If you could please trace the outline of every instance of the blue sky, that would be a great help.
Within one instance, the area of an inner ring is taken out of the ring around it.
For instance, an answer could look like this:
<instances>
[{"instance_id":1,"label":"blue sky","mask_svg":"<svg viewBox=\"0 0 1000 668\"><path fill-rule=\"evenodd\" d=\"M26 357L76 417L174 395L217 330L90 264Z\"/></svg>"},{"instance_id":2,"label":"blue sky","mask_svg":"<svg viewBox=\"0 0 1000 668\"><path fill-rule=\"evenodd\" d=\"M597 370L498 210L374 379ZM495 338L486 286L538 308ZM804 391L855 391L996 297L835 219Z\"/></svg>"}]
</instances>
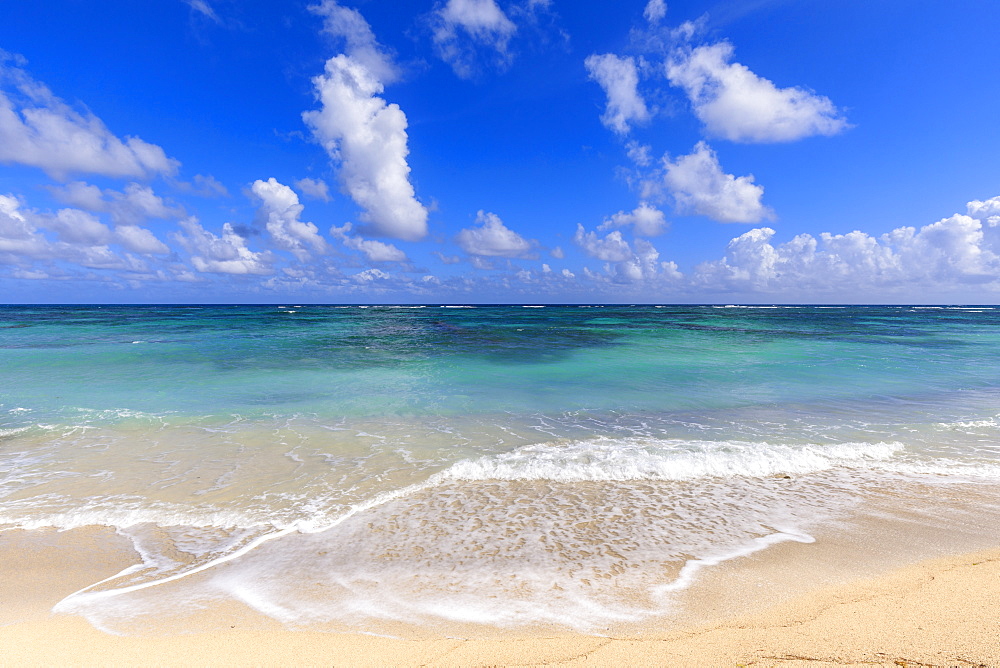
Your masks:
<instances>
[{"instance_id":1,"label":"blue sky","mask_svg":"<svg viewBox=\"0 0 1000 668\"><path fill-rule=\"evenodd\" d=\"M1 302L996 302L1000 291L1000 75L1000 6L994 0L839 2L768 0L573 2L554 0L257 1L211 0L100 1L43 0L6 5L0 35L0 297Z\"/></svg>"}]
</instances>

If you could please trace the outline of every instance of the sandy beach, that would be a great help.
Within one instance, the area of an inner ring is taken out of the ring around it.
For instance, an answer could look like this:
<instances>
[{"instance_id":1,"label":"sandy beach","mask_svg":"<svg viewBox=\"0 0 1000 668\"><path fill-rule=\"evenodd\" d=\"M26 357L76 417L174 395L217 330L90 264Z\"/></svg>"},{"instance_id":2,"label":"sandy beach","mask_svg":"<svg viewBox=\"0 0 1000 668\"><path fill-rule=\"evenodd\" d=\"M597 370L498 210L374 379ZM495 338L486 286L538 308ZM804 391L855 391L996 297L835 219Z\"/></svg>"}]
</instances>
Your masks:
<instances>
[{"instance_id":1,"label":"sandy beach","mask_svg":"<svg viewBox=\"0 0 1000 668\"><path fill-rule=\"evenodd\" d=\"M90 529L74 531L72 560L55 532L47 540L10 531L0 545L0 569L6 574L0 594L3 601L0 634L0 662L4 665L243 665L464 666L547 665L793 666L840 665L915 666L1000 666L1000 549L919 562L877 577L819 589L756 612L633 637L600 637L566 633L506 634L411 639L289 630L230 605L204 611L185 631L150 629L148 635L118 636L100 631L79 617L49 613L52 605L68 592L120 570L134 560L126 542L108 531Z\"/></svg>"}]
</instances>

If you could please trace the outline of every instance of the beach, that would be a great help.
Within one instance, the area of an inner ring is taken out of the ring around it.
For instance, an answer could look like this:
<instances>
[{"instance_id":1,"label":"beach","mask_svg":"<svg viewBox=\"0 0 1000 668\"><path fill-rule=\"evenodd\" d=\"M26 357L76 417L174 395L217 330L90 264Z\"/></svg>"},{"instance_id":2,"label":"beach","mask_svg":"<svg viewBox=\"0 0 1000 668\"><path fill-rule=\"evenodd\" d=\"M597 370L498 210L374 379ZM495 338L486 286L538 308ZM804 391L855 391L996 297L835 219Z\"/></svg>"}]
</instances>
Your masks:
<instances>
[{"instance_id":1,"label":"beach","mask_svg":"<svg viewBox=\"0 0 1000 668\"><path fill-rule=\"evenodd\" d=\"M224 306L4 307L0 343L0 620L7 663L79 663L290 663L503 665L578 660L595 664L730 665L784 661L783 657L957 665L995 662L996 615L988 607L1000 532L1000 310L991 307L481 306Z\"/></svg>"},{"instance_id":2,"label":"beach","mask_svg":"<svg viewBox=\"0 0 1000 668\"><path fill-rule=\"evenodd\" d=\"M467 637L378 637L359 633L347 634L288 630L244 608L221 605L199 612L184 633L149 627L143 635L121 636L101 632L77 616L51 614L48 609L73 587L110 574L130 563L127 544L104 531L78 530L76 536L61 538L76 543L72 554L59 547L59 540L13 549L8 539L0 550L0 567L6 575L2 588L4 623L0 628L1 665L21 666L64 665L177 665L512 666L541 665L591 666L632 665L708 666L1000 666L1000 550L925 560L875 577L824 587L748 614L732 615L667 631L651 629L633 636L606 636L538 631L498 632ZM761 564L744 564L747 569L759 572Z\"/></svg>"},{"instance_id":3,"label":"beach","mask_svg":"<svg viewBox=\"0 0 1000 668\"><path fill-rule=\"evenodd\" d=\"M1000 668L1000 209L995 125L1000 2L905 2L437 0L414 2L177 0L152 2L7 2L0 35L0 666L872 666Z\"/></svg>"}]
</instances>

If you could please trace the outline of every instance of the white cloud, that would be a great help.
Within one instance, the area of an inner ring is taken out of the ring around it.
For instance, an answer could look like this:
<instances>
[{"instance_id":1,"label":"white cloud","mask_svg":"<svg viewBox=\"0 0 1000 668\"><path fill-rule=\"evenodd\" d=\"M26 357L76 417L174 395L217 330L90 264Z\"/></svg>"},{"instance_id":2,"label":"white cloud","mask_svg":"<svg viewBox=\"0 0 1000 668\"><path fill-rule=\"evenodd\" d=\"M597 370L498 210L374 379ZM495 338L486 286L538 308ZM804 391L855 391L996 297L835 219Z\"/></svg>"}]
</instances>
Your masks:
<instances>
[{"instance_id":1,"label":"white cloud","mask_svg":"<svg viewBox=\"0 0 1000 668\"><path fill-rule=\"evenodd\" d=\"M762 186L755 185L753 175L737 177L723 172L715 153L705 142L699 142L695 147L694 153L679 157L674 162L665 157L663 182L673 197L680 212L707 216L721 222L753 223L773 216L772 211L761 203L764 190Z\"/></svg>"},{"instance_id":2,"label":"white cloud","mask_svg":"<svg viewBox=\"0 0 1000 668\"><path fill-rule=\"evenodd\" d=\"M162 148L136 137L126 137L124 141L112 134L99 118L89 112L78 112L53 94L43 85L31 79L23 70L6 64L0 58L0 163L15 163L41 168L54 178L63 179L70 173L91 173L114 177L150 177L158 174L169 175L176 173L179 162L166 156Z\"/></svg>"},{"instance_id":3,"label":"white cloud","mask_svg":"<svg viewBox=\"0 0 1000 668\"><path fill-rule=\"evenodd\" d=\"M390 278L389 274L377 268L370 268L354 275L355 280L362 283L369 283L376 280L386 280Z\"/></svg>"},{"instance_id":4,"label":"white cloud","mask_svg":"<svg viewBox=\"0 0 1000 668\"><path fill-rule=\"evenodd\" d=\"M39 270L30 270L16 269L11 272L11 277L28 280L42 280L52 278L47 272Z\"/></svg>"},{"instance_id":5,"label":"white cloud","mask_svg":"<svg viewBox=\"0 0 1000 668\"><path fill-rule=\"evenodd\" d=\"M416 200L409 176L406 117L397 104L389 104L377 95L383 91L382 85L364 65L345 55L340 55L326 61L326 74L313 79L322 106L322 110L303 113L303 119L332 158L340 163L339 177L345 190L364 211L360 218L367 224L361 229L368 234L408 240L419 240L427 234L427 209Z\"/></svg>"},{"instance_id":6,"label":"white cloud","mask_svg":"<svg viewBox=\"0 0 1000 668\"><path fill-rule=\"evenodd\" d=\"M319 234L317 226L312 223L299 220L303 207L299 202L298 197L292 189L278 182L272 177L266 181L258 180L252 184L251 189L254 195L262 201L258 214L272 238L280 247L290 251L302 262L310 256L308 247L317 252L326 250L326 242Z\"/></svg>"},{"instance_id":7,"label":"white cloud","mask_svg":"<svg viewBox=\"0 0 1000 668\"><path fill-rule=\"evenodd\" d=\"M516 27L494 0L448 0L443 6L439 4L432 15L433 31L432 37L439 56L450 65L458 77L469 78L475 73L476 47L482 45L496 52L499 66L506 66L511 61L507 43L516 31Z\"/></svg>"},{"instance_id":8,"label":"white cloud","mask_svg":"<svg viewBox=\"0 0 1000 668\"><path fill-rule=\"evenodd\" d=\"M559 259L563 259L565 256L564 250L561 247L557 246L550 251L550 255L554 258Z\"/></svg>"},{"instance_id":9,"label":"white cloud","mask_svg":"<svg viewBox=\"0 0 1000 668\"><path fill-rule=\"evenodd\" d=\"M164 200L153 192L152 188L135 183L130 183L125 187L124 192L105 191L112 199L110 210L112 220L115 224L124 225L134 225L147 219L152 218L165 219L184 215L183 208L166 204Z\"/></svg>"},{"instance_id":10,"label":"white cloud","mask_svg":"<svg viewBox=\"0 0 1000 668\"><path fill-rule=\"evenodd\" d=\"M604 90L607 96L607 103L605 111L601 118L603 124L618 134L624 135L630 131L630 122L644 122L649 120L650 113L638 91L638 73L634 59L630 57L622 58L613 54L597 55L593 54L584 61L590 78L598 83Z\"/></svg>"},{"instance_id":11,"label":"white cloud","mask_svg":"<svg viewBox=\"0 0 1000 668\"><path fill-rule=\"evenodd\" d=\"M368 260L374 262L405 262L409 260L404 252L394 245L372 240L367 240L357 236L350 236L350 232L353 226L349 222L340 227L334 226L330 227L330 235L340 239L346 247L364 253Z\"/></svg>"},{"instance_id":12,"label":"white cloud","mask_svg":"<svg viewBox=\"0 0 1000 668\"><path fill-rule=\"evenodd\" d=\"M716 290L745 290L793 294L807 293L856 296L860 293L875 294L898 294L919 297L930 291L946 292L1000 281L1000 256L988 249L981 221L962 214L957 214L920 228L902 227L877 237L857 230L846 234L821 233L818 239L808 234L800 234L787 243L776 245L771 241L775 233L771 228L756 228L732 239L722 260L702 264L696 270L694 284Z\"/></svg>"},{"instance_id":13,"label":"white cloud","mask_svg":"<svg viewBox=\"0 0 1000 668\"><path fill-rule=\"evenodd\" d=\"M100 188L82 181L74 181L61 186L51 186L47 189L58 199L62 202L89 211L106 211L108 202L104 200L103 193Z\"/></svg>"},{"instance_id":14,"label":"white cloud","mask_svg":"<svg viewBox=\"0 0 1000 668\"><path fill-rule=\"evenodd\" d=\"M49 244L20 209L21 204L17 198L12 195L0 195L0 261L11 262L20 260L25 256L36 256L47 252Z\"/></svg>"},{"instance_id":15,"label":"white cloud","mask_svg":"<svg viewBox=\"0 0 1000 668\"><path fill-rule=\"evenodd\" d=\"M630 141L626 146L627 156L637 165L641 167L647 167L652 163L651 150L651 146L640 144L635 141Z\"/></svg>"},{"instance_id":16,"label":"white cloud","mask_svg":"<svg viewBox=\"0 0 1000 668\"><path fill-rule=\"evenodd\" d=\"M45 226L57 233L60 239L70 244L101 245L108 243L112 236L111 230L90 213L77 209L61 209L56 214L45 221Z\"/></svg>"},{"instance_id":17,"label":"white cloud","mask_svg":"<svg viewBox=\"0 0 1000 668\"><path fill-rule=\"evenodd\" d=\"M149 230L135 225L121 225L114 230L114 238L127 249L140 254L161 254L165 255L171 253L170 249Z\"/></svg>"},{"instance_id":18,"label":"white cloud","mask_svg":"<svg viewBox=\"0 0 1000 668\"><path fill-rule=\"evenodd\" d=\"M359 237L344 237L344 245L352 249L360 251L364 253L371 262L403 262L408 261L405 253L393 245L373 240L366 240Z\"/></svg>"},{"instance_id":19,"label":"white cloud","mask_svg":"<svg viewBox=\"0 0 1000 668\"><path fill-rule=\"evenodd\" d=\"M458 234L456 240L460 247L471 255L494 257L523 258L529 256L535 244L506 227L500 218L495 214L480 210L477 214L476 222L480 227L462 229Z\"/></svg>"},{"instance_id":20,"label":"white cloud","mask_svg":"<svg viewBox=\"0 0 1000 668\"><path fill-rule=\"evenodd\" d=\"M967 204L967 212L969 216L983 222L990 228L1000 226L1000 195L984 201L974 200Z\"/></svg>"},{"instance_id":21,"label":"white cloud","mask_svg":"<svg viewBox=\"0 0 1000 668\"><path fill-rule=\"evenodd\" d=\"M454 264L458 264L462 259L458 256L452 256L446 255L439 251L433 251L432 254L436 256L444 264L449 265Z\"/></svg>"},{"instance_id":22,"label":"white cloud","mask_svg":"<svg viewBox=\"0 0 1000 668\"><path fill-rule=\"evenodd\" d=\"M304 195L308 197L326 202L332 201L329 192L327 183L323 181L308 178L304 178L295 182L296 188Z\"/></svg>"},{"instance_id":23,"label":"white cloud","mask_svg":"<svg viewBox=\"0 0 1000 668\"><path fill-rule=\"evenodd\" d=\"M632 226L634 234L644 236L656 236L663 233L667 223L663 212L643 201L636 209L629 213L621 211L606 219L597 229L602 231L610 229Z\"/></svg>"},{"instance_id":24,"label":"white cloud","mask_svg":"<svg viewBox=\"0 0 1000 668\"><path fill-rule=\"evenodd\" d=\"M59 200L88 211L110 213L113 222L117 225L136 225L150 218L161 219L184 216L184 208L168 204L149 187L135 183L129 183L122 192L109 189L102 191L97 187L81 181L75 181L62 186L54 186L48 188Z\"/></svg>"},{"instance_id":25,"label":"white cloud","mask_svg":"<svg viewBox=\"0 0 1000 668\"><path fill-rule=\"evenodd\" d=\"M469 259L471 266L480 270L493 270L497 268L493 262L480 256L473 255Z\"/></svg>"},{"instance_id":26,"label":"white cloud","mask_svg":"<svg viewBox=\"0 0 1000 668\"><path fill-rule=\"evenodd\" d=\"M579 246L590 256L606 262L621 262L631 259L633 255L632 250L627 241L625 241L620 231L614 231L602 238L594 232L586 232L583 226L578 224L574 239L575 243Z\"/></svg>"},{"instance_id":27,"label":"white cloud","mask_svg":"<svg viewBox=\"0 0 1000 668\"><path fill-rule=\"evenodd\" d=\"M324 32L344 41L344 53L368 70L374 78L385 84L398 80L400 73L391 55L383 45L379 44L369 24L357 10L341 6L334 0L324 0L320 4L309 7L311 11L324 17Z\"/></svg>"},{"instance_id":28,"label":"white cloud","mask_svg":"<svg viewBox=\"0 0 1000 668\"><path fill-rule=\"evenodd\" d=\"M644 16L649 23L656 24L666 17L667 7L664 0L649 0L644 10Z\"/></svg>"},{"instance_id":29,"label":"white cloud","mask_svg":"<svg viewBox=\"0 0 1000 668\"><path fill-rule=\"evenodd\" d=\"M582 225L578 225L574 240L588 255L607 263L605 269L614 282L633 283L658 276L668 263L658 263L659 253L651 243L643 239L635 239L630 246L618 229L602 237L594 232L587 232ZM676 273L676 265L669 263L672 267L672 271Z\"/></svg>"},{"instance_id":30,"label":"white cloud","mask_svg":"<svg viewBox=\"0 0 1000 668\"><path fill-rule=\"evenodd\" d=\"M60 260L91 268L114 269L132 272L143 272L147 269L141 260L127 254L119 255L107 245L115 241L132 252L166 254L171 251L146 229L133 226L121 226L113 231L91 214L79 209L61 209L54 214L42 214L21 210L19 201L12 196L0 196L0 261L22 263L30 259ZM39 231L35 225L49 229L58 235L59 242L48 241Z\"/></svg>"},{"instance_id":31,"label":"white cloud","mask_svg":"<svg viewBox=\"0 0 1000 668\"><path fill-rule=\"evenodd\" d=\"M221 237L205 230L195 217L191 217L178 223L183 232L175 234L175 238L191 255L191 262L196 270L203 273L246 274L271 274L271 269L265 253L251 251L246 245L246 240L234 231L230 223L224 223Z\"/></svg>"},{"instance_id":32,"label":"white cloud","mask_svg":"<svg viewBox=\"0 0 1000 668\"><path fill-rule=\"evenodd\" d=\"M785 142L815 135L833 135L849 127L830 99L796 87L778 88L770 81L756 75L742 64L729 62L733 54L732 44L720 43L675 51L666 63L666 73L671 84L683 88L689 97L695 113L712 135L738 142Z\"/></svg>"},{"instance_id":33,"label":"white cloud","mask_svg":"<svg viewBox=\"0 0 1000 668\"><path fill-rule=\"evenodd\" d=\"M654 277L658 274L660 267L657 262L660 253L647 240L637 239L633 241L634 253L633 257L616 265L615 270L616 277L620 280L626 282L634 282Z\"/></svg>"},{"instance_id":34,"label":"white cloud","mask_svg":"<svg viewBox=\"0 0 1000 668\"><path fill-rule=\"evenodd\" d=\"M149 272L149 268L143 261L128 253L121 255L105 245L91 246L80 246L68 244L62 244L53 249L60 255L59 259L75 263L88 268L145 274Z\"/></svg>"}]
</instances>

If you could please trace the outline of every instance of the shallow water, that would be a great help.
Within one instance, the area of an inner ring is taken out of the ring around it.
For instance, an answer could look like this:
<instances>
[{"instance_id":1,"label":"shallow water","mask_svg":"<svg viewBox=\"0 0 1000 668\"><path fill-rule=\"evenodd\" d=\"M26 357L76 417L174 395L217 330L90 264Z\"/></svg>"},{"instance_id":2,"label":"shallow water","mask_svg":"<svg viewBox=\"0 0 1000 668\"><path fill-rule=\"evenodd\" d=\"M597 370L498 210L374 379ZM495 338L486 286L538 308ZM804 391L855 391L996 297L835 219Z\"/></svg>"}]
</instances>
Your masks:
<instances>
[{"instance_id":1,"label":"shallow water","mask_svg":"<svg viewBox=\"0 0 1000 668\"><path fill-rule=\"evenodd\" d=\"M549 624L587 631L677 615L679 595L720 563L788 541L810 542L878 500L884 512L947 518L960 536L993 536L1000 475L1000 310L987 307L851 307L579 306L442 308L274 305L182 307L0 307L0 528L112 526L131 539L143 560L127 572L71 596L57 606L111 630L129 630L137 620L233 598L291 626L381 631L386 624L426 627L459 623L501 626Z\"/></svg>"}]
</instances>

